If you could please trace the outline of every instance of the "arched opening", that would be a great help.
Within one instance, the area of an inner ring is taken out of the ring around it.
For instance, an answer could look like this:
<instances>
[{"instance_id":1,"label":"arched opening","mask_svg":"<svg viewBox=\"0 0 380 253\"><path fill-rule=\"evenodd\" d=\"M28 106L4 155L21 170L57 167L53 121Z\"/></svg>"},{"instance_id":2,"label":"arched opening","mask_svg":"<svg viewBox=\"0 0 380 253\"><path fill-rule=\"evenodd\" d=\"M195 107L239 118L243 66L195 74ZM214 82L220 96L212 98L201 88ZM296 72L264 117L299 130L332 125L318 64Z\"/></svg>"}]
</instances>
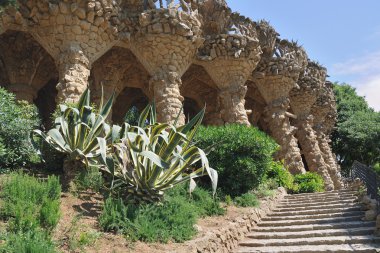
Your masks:
<instances>
[{"instance_id":1,"label":"arched opening","mask_svg":"<svg viewBox=\"0 0 380 253\"><path fill-rule=\"evenodd\" d=\"M57 106L56 101L56 97L58 93L57 88L56 90L56 85L58 81L59 80L54 80L54 79L50 81L41 89L38 92L37 98L33 101L39 110L40 116L41 116L42 122L46 129L49 129L53 127L53 122L52 115L54 112Z\"/></svg>"},{"instance_id":2,"label":"arched opening","mask_svg":"<svg viewBox=\"0 0 380 253\"><path fill-rule=\"evenodd\" d=\"M113 123L120 124L124 122L126 114L128 113L131 108L137 109L138 113L139 114L149 103L149 98L145 95L141 89L137 88L125 87L120 93L116 99L112 112L112 119Z\"/></svg>"},{"instance_id":3,"label":"arched opening","mask_svg":"<svg viewBox=\"0 0 380 253\"><path fill-rule=\"evenodd\" d=\"M36 105L41 115L42 121L48 127L52 113L56 107L55 100L57 93L55 87L58 81L58 72L53 58L48 53L30 34L23 32L10 30L0 35L0 84L10 91L15 93L17 99L25 100Z\"/></svg>"},{"instance_id":4,"label":"arched opening","mask_svg":"<svg viewBox=\"0 0 380 253\"><path fill-rule=\"evenodd\" d=\"M134 106L140 113L149 102L152 96L149 92L149 81L150 77L148 73L132 52L126 48L118 47L113 47L93 64L90 79L90 84L92 101L99 104L103 89L103 93L104 99L108 99L115 91L115 98L110 119L115 123L119 124L124 122L125 114Z\"/></svg>"},{"instance_id":5,"label":"arched opening","mask_svg":"<svg viewBox=\"0 0 380 253\"><path fill-rule=\"evenodd\" d=\"M197 115L201 109L198 104L196 100L186 97L184 97L184 101L183 110L185 115L186 121L187 122Z\"/></svg>"},{"instance_id":6,"label":"arched opening","mask_svg":"<svg viewBox=\"0 0 380 253\"><path fill-rule=\"evenodd\" d=\"M269 132L267 124L264 119L264 112L266 104L266 103L260 92L252 81L247 81L246 85L247 85L248 90L245 99L246 103L245 104L245 108L251 112L248 116L249 120L252 125L257 127L261 130L268 133Z\"/></svg>"},{"instance_id":7,"label":"arched opening","mask_svg":"<svg viewBox=\"0 0 380 253\"><path fill-rule=\"evenodd\" d=\"M220 114L220 110L218 94L220 92L214 82L204 68L201 66L193 64L185 73L182 77L181 95L185 97L184 104L184 110L187 121L189 116L194 116L200 111L203 106L206 106L206 113L202 124L209 125L219 125L223 124Z\"/></svg>"}]
</instances>

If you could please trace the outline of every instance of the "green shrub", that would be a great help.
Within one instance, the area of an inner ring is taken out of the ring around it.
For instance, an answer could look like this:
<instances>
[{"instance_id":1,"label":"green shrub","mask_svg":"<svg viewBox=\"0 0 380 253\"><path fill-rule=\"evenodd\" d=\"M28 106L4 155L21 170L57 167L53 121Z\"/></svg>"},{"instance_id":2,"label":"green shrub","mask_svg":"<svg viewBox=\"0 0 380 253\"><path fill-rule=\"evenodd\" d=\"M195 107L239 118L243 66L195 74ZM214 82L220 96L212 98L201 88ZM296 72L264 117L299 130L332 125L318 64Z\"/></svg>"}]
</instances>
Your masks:
<instances>
[{"instance_id":1,"label":"green shrub","mask_svg":"<svg viewBox=\"0 0 380 253\"><path fill-rule=\"evenodd\" d=\"M102 174L98 168L96 167L90 167L86 170L83 170L75 177L74 182L75 185L77 190L81 191L90 190L97 192L99 192L101 189L103 185L103 178Z\"/></svg>"},{"instance_id":2,"label":"green shrub","mask_svg":"<svg viewBox=\"0 0 380 253\"><path fill-rule=\"evenodd\" d=\"M29 165L36 157L36 153L31 144L29 136L32 129L39 126L40 121L36 107L28 104L24 101L16 102L14 94L8 92L4 89L0 87L0 134L1 150L0 168L5 169L5 168L14 169L23 166Z\"/></svg>"},{"instance_id":3,"label":"green shrub","mask_svg":"<svg viewBox=\"0 0 380 253\"><path fill-rule=\"evenodd\" d=\"M161 205L148 205L142 208L139 214L136 218L136 223L138 228L139 238L140 240L148 242L155 242L157 241L166 243L167 241L182 242L191 239L196 233L194 226L196 223L197 213L193 206L186 198L178 196L179 197L173 197L166 201Z\"/></svg>"},{"instance_id":4,"label":"green shrub","mask_svg":"<svg viewBox=\"0 0 380 253\"><path fill-rule=\"evenodd\" d=\"M114 199L110 198L106 200L102 213L99 218L99 225L106 231L113 231L123 233L129 240L139 240L149 242L166 242L170 241L181 242L190 239L196 232L193 226L196 223L197 213L194 207L185 197L179 196L168 197L168 199L161 204L147 204L137 206L133 204L125 205L121 199Z\"/></svg>"},{"instance_id":5,"label":"green shrub","mask_svg":"<svg viewBox=\"0 0 380 253\"><path fill-rule=\"evenodd\" d=\"M374 171L379 175L380 175L380 163L376 163L373 167Z\"/></svg>"},{"instance_id":6,"label":"green shrub","mask_svg":"<svg viewBox=\"0 0 380 253\"><path fill-rule=\"evenodd\" d=\"M259 201L255 195L251 193L246 193L244 194L240 195L242 196L235 197L234 201L236 205L236 206L243 207L255 207L259 206Z\"/></svg>"},{"instance_id":7,"label":"green shrub","mask_svg":"<svg viewBox=\"0 0 380 253\"><path fill-rule=\"evenodd\" d=\"M185 184L183 185L179 185L167 191L167 195L170 197L179 197L177 196L183 197L187 199L194 205L194 209L200 217L211 216L216 216L225 214L226 210L222 207L218 197L213 198L212 193L209 191L201 187L196 187L194 191L193 191L190 196L189 191L189 186Z\"/></svg>"},{"instance_id":8,"label":"green shrub","mask_svg":"<svg viewBox=\"0 0 380 253\"><path fill-rule=\"evenodd\" d=\"M277 182L273 179L267 179L266 181L258 186L256 190L254 190L254 194L259 198L272 197L275 195L275 191L274 190L278 188L278 186Z\"/></svg>"},{"instance_id":9,"label":"green shrub","mask_svg":"<svg viewBox=\"0 0 380 253\"><path fill-rule=\"evenodd\" d=\"M278 184L279 186L283 187L288 190L289 190L293 189L294 183L294 178L292 174L287 170L285 169L284 165L280 162L272 162L272 166L271 167L267 173L267 177L270 179L274 179Z\"/></svg>"},{"instance_id":10,"label":"green shrub","mask_svg":"<svg viewBox=\"0 0 380 253\"><path fill-rule=\"evenodd\" d=\"M4 218L9 220L9 230L13 232L22 232L33 231L39 228L50 230L57 225L60 215L59 207L60 201L60 192L61 190L58 178L54 176L50 177L45 181L40 180L30 176L19 173L12 173L4 182L1 196L3 200L1 211L1 213Z\"/></svg>"},{"instance_id":11,"label":"green shrub","mask_svg":"<svg viewBox=\"0 0 380 253\"><path fill-rule=\"evenodd\" d=\"M198 132L195 139L199 147L206 149L214 145L214 147L208 155L210 166L217 170L219 174L219 186L222 190L224 194L228 194L232 196L237 196L257 187L263 180L266 171L270 168L272 160L272 154L277 150L278 146L273 140L264 133L253 127L249 127L238 125L227 125L229 126L217 127L213 126L205 127L201 127Z\"/></svg>"},{"instance_id":12,"label":"green shrub","mask_svg":"<svg viewBox=\"0 0 380 253\"><path fill-rule=\"evenodd\" d=\"M294 179L294 183L295 185L293 191L293 193L304 193L323 192L324 190L324 183L323 178L319 175L315 173L310 172L306 172L308 173L295 175Z\"/></svg>"},{"instance_id":13,"label":"green shrub","mask_svg":"<svg viewBox=\"0 0 380 253\"><path fill-rule=\"evenodd\" d=\"M4 245L0 247L0 252L3 253L53 253L57 252L53 243L47 234L41 231L29 231L31 232L21 233L21 232L13 234L11 233L5 235L6 241Z\"/></svg>"},{"instance_id":14,"label":"green shrub","mask_svg":"<svg viewBox=\"0 0 380 253\"><path fill-rule=\"evenodd\" d=\"M132 204L125 205L122 199L114 199L110 197L105 201L101 215L99 217L99 224L101 228L105 231L111 232L122 233L126 235L129 239L134 240L138 240L138 232L134 223L139 210L137 206Z\"/></svg>"}]
</instances>

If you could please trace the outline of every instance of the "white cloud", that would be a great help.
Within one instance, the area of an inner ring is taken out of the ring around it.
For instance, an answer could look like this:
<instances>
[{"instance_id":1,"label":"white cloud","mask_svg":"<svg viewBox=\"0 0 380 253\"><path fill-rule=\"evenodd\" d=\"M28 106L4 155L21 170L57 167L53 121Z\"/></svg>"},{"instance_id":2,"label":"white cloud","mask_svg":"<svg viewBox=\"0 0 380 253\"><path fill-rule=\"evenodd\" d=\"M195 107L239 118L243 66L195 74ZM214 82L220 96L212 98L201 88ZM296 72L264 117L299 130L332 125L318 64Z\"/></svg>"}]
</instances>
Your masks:
<instances>
[{"instance_id":1,"label":"white cloud","mask_svg":"<svg viewBox=\"0 0 380 253\"><path fill-rule=\"evenodd\" d=\"M359 57L355 59L351 59L345 62L334 64L331 69L330 73L335 76L346 76L350 80L341 80L347 82L352 85L357 89L357 93L362 96L365 96L370 106L376 110L380 112L380 50L375 52Z\"/></svg>"}]
</instances>

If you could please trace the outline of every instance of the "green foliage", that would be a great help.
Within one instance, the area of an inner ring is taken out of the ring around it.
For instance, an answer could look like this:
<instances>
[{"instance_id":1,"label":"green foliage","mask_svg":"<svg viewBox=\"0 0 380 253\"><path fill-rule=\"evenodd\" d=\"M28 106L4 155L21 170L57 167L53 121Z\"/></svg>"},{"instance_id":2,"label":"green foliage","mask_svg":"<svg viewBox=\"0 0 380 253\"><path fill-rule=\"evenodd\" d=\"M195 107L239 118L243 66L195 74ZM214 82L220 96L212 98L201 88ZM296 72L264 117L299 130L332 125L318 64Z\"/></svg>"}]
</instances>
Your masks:
<instances>
[{"instance_id":1,"label":"green foliage","mask_svg":"<svg viewBox=\"0 0 380 253\"><path fill-rule=\"evenodd\" d=\"M294 179L294 183L295 185L293 188L293 193L304 193L323 192L324 190L324 183L323 178L319 175L315 173L309 172L308 172L304 174L299 174L295 175Z\"/></svg>"},{"instance_id":2,"label":"green foliage","mask_svg":"<svg viewBox=\"0 0 380 253\"><path fill-rule=\"evenodd\" d=\"M101 104L98 114L90 104L90 92L88 88L81 96L77 104L60 104L58 114L55 119L55 127L47 132L47 134L39 130L33 130L34 134L42 139L59 152L66 154L69 161L81 161L87 165L92 164L97 164L97 160L101 153L105 155L106 149L106 141L110 139L113 141L120 136L118 134L121 128L117 126L110 127L105 121L111 110L114 97L113 94L105 105Z\"/></svg>"},{"instance_id":3,"label":"green foliage","mask_svg":"<svg viewBox=\"0 0 380 253\"><path fill-rule=\"evenodd\" d=\"M124 118L124 121L130 125L138 125L139 115L139 111L137 107L133 106L128 110Z\"/></svg>"},{"instance_id":4,"label":"green foliage","mask_svg":"<svg viewBox=\"0 0 380 253\"><path fill-rule=\"evenodd\" d=\"M104 182L102 174L98 168L96 167L90 167L86 170L82 170L74 179L74 183L76 188L76 190L81 191L91 190L97 192L98 192L102 189Z\"/></svg>"},{"instance_id":5,"label":"green foliage","mask_svg":"<svg viewBox=\"0 0 380 253\"><path fill-rule=\"evenodd\" d=\"M380 161L380 149L378 144L380 143L380 112L376 112L371 108L368 105L364 97L358 96L355 89L348 84L334 84L334 91L337 102L338 120L336 129L332 135L332 144L334 152L337 154L338 160L344 169L349 169L352 164L355 160L368 164L373 164Z\"/></svg>"},{"instance_id":6,"label":"green foliage","mask_svg":"<svg viewBox=\"0 0 380 253\"><path fill-rule=\"evenodd\" d=\"M255 128L238 125L227 125L229 126L218 127L212 126L200 128L195 139L200 147L206 149L212 146L215 146L208 155L209 163L219 172L219 185L223 192L232 196L237 196L257 187L263 181L265 173L271 166L272 158L272 154L277 150L278 146L272 139L262 132Z\"/></svg>"},{"instance_id":7,"label":"green foliage","mask_svg":"<svg viewBox=\"0 0 380 253\"><path fill-rule=\"evenodd\" d=\"M292 174L287 170L281 162L272 162L272 164L271 168L267 171L267 176L269 179L273 179L277 182L278 186L284 187L285 189L290 190L293 188L294 184L294 178Z\"/></svg>"},{"instance_id":8,"label":"green foliage","mask_svg":"<svg viewBox=\"0 0 380 253\"><path fill-rule=\"evenodd\" d=\"M180 127L170 124L156 123L156 112L154 104L145 108L140 116L138 126L131 126L126 122L121 131L124 137L122 141L113 145L113 149L108 156L106 166L104 169L112 177L111 190L123 196L126 201L135 202L139 203L144 202L150 203L162 201L164 195L164 191L171 188L175 185L190 181L193 189L196 182L193 179L207 174L211 180L214 193L217 185L217 172L209 167L208 160L204 151L196 146L192 141L195 134L202 121L205 111L204 109L185 125Z\"/></svg>"},{"instance_id":9,"label":"green foliage","mask_svg":"<svg viewBox=\"0 0 380 253\"><path fill-rule=\"evenodd\" d=\"M60 215L59 207L60 201L60 194L61 190L58 178L53 176L44 181L35 178L30 176L19 173L14 173L4 180L1 196L3 200L1 211L2 216L9 221L9 230L13 232L24 232L33 231L39 228L42 228L50 231L52 229L57 225Z\"/></svg>"},{"instance_id":10,"label":"green foliage","mask_svg":"<svg viewBox=\"0 0 380 253\"><path fill-rule=\"evenodd\" d=\"M3 253L53 253L57 252L53 243L49 237L45 232L41 231L29 231L31 232L21 233L21 232L13 234L5 234L6 243L0 247L0 252Z\"/></svg>"},{"instance_id":11,"label":"green foliage","mask_svg":"<svg viewBox=\"0 0 380 253\"><path fill-rule=\"evenodd\" d=\"M234 201L236 205L236 206L243 207L255 207L259 206L260 203L255 194L251 193L246 193L244 194L240 195L242 196L235 197Z\"/></svg>"},{"instance_id":12,"label":"green foliage","mask_svg":"<svg viewBox=\"0 0 380 253\"><path fill-rule=\"evenodd\" d=\"M380 175L380 162L376 163L373 167L374 171L379 175Z\"/></svg>"},{"instance_id":13,"label":"green foliage","mask_svg":"<svg viewBox=\"0 0 380 253\"><path fill-rule=\"evenodd\" d=\"M275 191L274 190L278 188L278 183L273 179L268 179L263 183L258 186L257 189L254 190L254 194L259 198L272 197L275 195Z\"/></svg>"},{"instance_id":14,"label":"green foliage","mask_svg":"<svg viewBox=\"0 0 380 253\"><path fill-rule=\"evenodd\" d=\"M161 205L155 204L138 205L131 204L125 205L122 199L114 199L110 198L106 200L103 211L99 218L99 225L106 231L114 231L123 233L129 240L140 240L148 242L166 242L170 241L181 242L190 239L195 233L194 225L196 221L197 215L193 205L185 198L180 196L174 196L165 201Z\"/></svg>"},{"instance_id":15,"label":"green foliage","mask_svg":"<svg viewBox=\"0 0 380 253\"><path fill-rule=\"evenodd\" d=\"M0 168L4 169L8 168L13 169L23 166L29 165L33 160L36 153L30 143L30 133L34 127L39 126L40 121L36 107L28 104L24 101L17 102L14 95L8 92L4 89L0 87L0 164Z\"/></svg>"}]
</instances>

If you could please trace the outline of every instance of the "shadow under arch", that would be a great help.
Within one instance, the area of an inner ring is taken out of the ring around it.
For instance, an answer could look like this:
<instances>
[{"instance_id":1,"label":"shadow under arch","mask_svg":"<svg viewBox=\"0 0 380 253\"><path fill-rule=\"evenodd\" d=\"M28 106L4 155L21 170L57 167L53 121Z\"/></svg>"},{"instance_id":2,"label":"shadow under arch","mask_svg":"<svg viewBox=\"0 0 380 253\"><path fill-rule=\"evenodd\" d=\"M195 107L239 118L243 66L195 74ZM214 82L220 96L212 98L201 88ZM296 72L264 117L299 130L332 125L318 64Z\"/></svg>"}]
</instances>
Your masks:
<instances>
[{"instance_id":1,"label":"shadow under arch","mask_svg":"<svg viewBox=\"0 0 380 253\"><path fill-rule=\"evenodd\" d=\"M113 123L119 124L123 123L127 114L131 109L135 109L138 115L131 115L137 117L142 111L149 103L149 99L141 89L129 87L125 87L119 94L116 99L113 109L112 115L112 119ZM135 123L136 118L131 120L134 121L128 123Z\"/></svg>"},{"instance_id":2,"label":"shadow under arch","mask_svg":"<svg viewBox=\"0 0 380 253\"><path fill-rule=\"evenodd\" d=\"M257 88L254 82L248 80L246 84L247 86L247 93L245 99L246 103L245 104L245 108L250 111L251 111L248 117L249 120L252 125L257 127L268 134L269 133L269 129L266 122L264 118L265 117L264 112L266 105L266 103L260 92Z\"/></svg>"},{"instance_id":3,"label":"shadow under arch","mask_svg":"<svg viewBox=\"0 0 380 253\"><path fill-rule=\"evenodd\" d=\"M150 101L151 95L149 89L149 81L150 77L147 71L132 52L132 51L126 48L114 46L96 61L94 63L91 72L90 79L91 97L93 102L99 104L103 91L104 99L108 99L115 91L115 97L114 104L110 118L115 123L122 123L126 112L135 104L140 111L141 104L146 104Z\"/></svg>"},{"instance_id":4,"label":"shadow under arch","mask_svg":"<svg viewBox=\"0 0 380 253\"><path fill-rule=\"evenodd\" d=\"M0 85L4 87L15 94L17 99L21 100L25 100L36 105L40 113L44 125L49 127L51 122L51 114L54 112L56 105L55 101L57 92L55 87L58 82L58 72L53 58L49 54L28 32L9 30L0 35Z\"/></svg>"},{"instance_id":5,"label":"shadow under arch","mask_svg":"<svg viewBox=\"0 0 380 253\"><path fill-rule=\"evenodd\" d=\"M192 64L182 77L182 85L180 88L181 94L184 98L184 112L186 117L186 121L193 116L201 110L206 105L206 111L205 116L203 122L204 125L223 125L224 122L222 121L220 111L220 104L218 96L219 90L216 85L207 72L201 65ZM198 111L194 115L194 110Z\"/></svg>"}]
</instances>

